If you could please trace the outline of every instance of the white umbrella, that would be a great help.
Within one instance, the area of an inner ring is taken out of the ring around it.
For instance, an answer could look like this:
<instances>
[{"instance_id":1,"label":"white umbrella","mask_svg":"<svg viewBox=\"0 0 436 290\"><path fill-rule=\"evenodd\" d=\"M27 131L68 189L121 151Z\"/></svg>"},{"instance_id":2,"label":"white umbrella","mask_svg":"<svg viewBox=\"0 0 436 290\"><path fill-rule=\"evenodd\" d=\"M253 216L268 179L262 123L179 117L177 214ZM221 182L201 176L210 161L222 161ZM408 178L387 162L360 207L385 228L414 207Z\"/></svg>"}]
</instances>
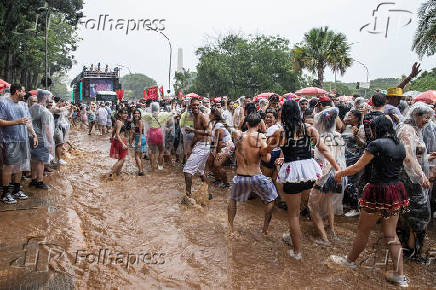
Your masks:
<instances>
[{"instance_id":1,"label":"white umbrella","mask_svg":"<svg viewBox=\"0 0 436 290\"><path fill-rule=\"evenodd\" d=\"M419 95L420 94L422 93L418 91L408 91L404 93L403 92L403 96L411 96L413 98Z\"/></svg>"}]
</instances>

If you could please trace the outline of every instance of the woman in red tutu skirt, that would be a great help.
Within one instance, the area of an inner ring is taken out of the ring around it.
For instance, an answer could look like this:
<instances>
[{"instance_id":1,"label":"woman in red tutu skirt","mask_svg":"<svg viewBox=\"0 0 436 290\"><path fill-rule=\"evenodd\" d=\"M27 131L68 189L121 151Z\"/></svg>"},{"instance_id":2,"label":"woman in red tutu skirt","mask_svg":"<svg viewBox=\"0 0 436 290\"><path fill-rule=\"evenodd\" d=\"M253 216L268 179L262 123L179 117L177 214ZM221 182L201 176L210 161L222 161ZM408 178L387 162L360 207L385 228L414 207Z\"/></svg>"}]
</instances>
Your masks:
<instances>
[{"instance_id":1,"label":"woman in red tutu skirt","mask_svg":"<svg viewBox=\"0 0 436 290\"><path fill-rule=\"evenodd\" d=\"M371 132L375 140L368 144L363 155L358 162L342 171L337 172L335 175L336 182L340 182L342 177L351 176L359 172L367 165L371 163L372 167L370 182L365 186L360 201L361 213L359 222L357 235L354 240L352 248L349 254L346 257L330 256L334 262L346 265L352 268L356 267L355 261L366 246L370 232L380 218L385 241L391 254L394 267L394 271L386 272L386 277L389 281L401 286L407 286L408 282L403 272L403 257L401 249L401 244L396 233L396 228L400 212L407 210L409 202L404 185L400 180L404 160L406 156L405 148L396 136L391 120L384 116L380 116L371 122Z\"/></svg>"},{"instance_id":2,"label":"woman in red tutu skirt","mask_svg":"<svg viewBox=\"0 0 436 290\"><path fill-rule=\"evenodd\" d=\"M129 127L128 118L128 112L126 109L122 109L118 112L118 116L113 130L113 134L111 140L110 157L118 160L113 166L109 177L111 178L114 174L119 175L124 164L125 159L128 154L128 147L127 143Z\"/></svg>"}]
</instances>

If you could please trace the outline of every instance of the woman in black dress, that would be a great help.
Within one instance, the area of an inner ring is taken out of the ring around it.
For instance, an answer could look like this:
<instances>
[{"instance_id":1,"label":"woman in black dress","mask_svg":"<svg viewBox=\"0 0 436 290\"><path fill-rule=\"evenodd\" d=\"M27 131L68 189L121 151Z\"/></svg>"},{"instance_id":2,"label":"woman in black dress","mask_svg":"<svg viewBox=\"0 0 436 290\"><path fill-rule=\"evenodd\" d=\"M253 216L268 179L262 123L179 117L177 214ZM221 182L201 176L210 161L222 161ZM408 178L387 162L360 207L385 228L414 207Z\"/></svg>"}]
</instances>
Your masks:
<instances>
[{"instance_id":1,"label":"woman in black dress","mask_svg":"<svg viewBox=\"0 0 436 290\"><path fill-rule=\"evenodd\" d=\"M338 183L342 177L351 176L359 172L372 161L373 166L370 181L364 188L361 199L359 201L361 212L357 234L354 240L352 248L348 255L344 257L330 256L334 262L344 264L351 268L356 268L355 262L366 246L370 232L381 217L381 221L383 234L391 255L394 266L394 270L385 274L388 281L392 282L404 287L408 284L407 280L403 273L403 261L401 248L401 244L396 233L396 228L399 217L399 213L407 209L409 202L404 184L400 180L403 165L403 161L406 157L406 151L404 146L396 136L392 122L384 116L380 116L371 122L371 130L375 140L368 144L362 157L353 165L348 167L342 171L336 172L335 178Z\"/></svg>"}]
</instances>

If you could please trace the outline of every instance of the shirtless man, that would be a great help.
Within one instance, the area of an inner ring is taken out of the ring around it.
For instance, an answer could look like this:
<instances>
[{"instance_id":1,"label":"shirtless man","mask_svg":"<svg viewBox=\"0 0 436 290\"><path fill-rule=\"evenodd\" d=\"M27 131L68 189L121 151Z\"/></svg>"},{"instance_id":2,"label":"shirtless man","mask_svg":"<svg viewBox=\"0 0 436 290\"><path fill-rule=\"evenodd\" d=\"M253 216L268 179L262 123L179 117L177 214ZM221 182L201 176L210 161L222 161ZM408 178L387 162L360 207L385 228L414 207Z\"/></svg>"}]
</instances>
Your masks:
<instances>
[{"instance_id":1,"label":"shirtless man","mask_svg":"<svg viewBox=\"0 0 436 290\"><path fill-rule=\"evenodd\" d=\"M208 117L204 114L200 113L200 101L196 98L192 98L190 104L193 116L194 116L194 128L188 126L184 129L189 133L191 132L195 134L192 143L192 151L185 165L183 170L185 178L186 188L186 196L184 196L182 201L189 203L194 203L191 197L192 177L195 173L199 173L202 182L206 182L206 179L204 175L204 171L207 160L209 156L210 150L209 136L211 136L211 129ZM210 200L211 196L209 196Z\"/></svg>"},{"instance_id":2,"label":"shirtless man","mask_svg":"<svg viewBox=\"0 0 436 290\"><path fill-rule=\"evenodd\" d=\"M262 233L266 235L269 224L271 220L273 208L273 202L278 196L277 191L271 179L266 177L261 173L260 164L261 159L266 162L270 160L272 148L267 145L267 140L264 134L257 133L261 122L261 116L257 113L252 113L246 119L248 131L242 133L236 130L235 134L239 136L235 139L237 163L236 175L233 180L228 207L228 220L230 233L233 233L233 223L237 208L237 202L245 202L248 198L251 192L257 194L264 202L266 206L265 211L265 219Z\"/></svg>"}]
</instances>

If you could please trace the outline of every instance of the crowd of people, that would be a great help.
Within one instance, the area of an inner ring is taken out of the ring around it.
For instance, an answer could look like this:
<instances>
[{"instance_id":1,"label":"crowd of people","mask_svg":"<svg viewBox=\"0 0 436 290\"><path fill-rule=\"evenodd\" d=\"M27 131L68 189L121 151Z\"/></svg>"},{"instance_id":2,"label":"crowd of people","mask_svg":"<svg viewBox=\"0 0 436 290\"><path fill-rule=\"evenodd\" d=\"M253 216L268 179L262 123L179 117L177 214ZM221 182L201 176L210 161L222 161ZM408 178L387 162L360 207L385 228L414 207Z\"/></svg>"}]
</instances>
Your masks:
<instances>
[{"instance_id":1,"label":"crowd of people","mask_svg":"<svg viewBox=\"0 0 436 290\"><path fill-rule=\"evenodd\" d=\"M403 272L403 257L415 262L424 264L428 261L423 250L427 226L436 209L431 194L434 189L436 149L435 104L404 100L402 89L416 74L415 66L410 76L396 88L375 94L369 100L356 95L351 101L341 102L335 94L309 98L301 97L281 102L278 95L273 94L267 99L255 100L249 97L240 97L235 102L226 97L211 99L205 98L175 99L163 101L143 100L139 102L96 103L69 105L53 97L49 91L37 90L37 96L28 96L27 103L23 102L26 92L20 85L12 85L10 95L0 99L0 135L2 150L2 201L9 204L28 197L19 187L23 172L30 172L32 179L30 185L45 189L50 187L43 182L44 171L50 163L65 164L62 159L63 145L67 139L70 121L73 126L87 128L88 134L109 136L111 144L109 156L117 160L108 176L112 178L120 174L131 146L140 177L144 175L144 159L149 160L151 169L161 171L177 163L182 164L186 187L182 202L189 205L195 203L192 194L193 175L198 175L203 183L214 178L213 185L224 189L229 188L228 219L230 235L233 231L237 204L258 197L265 203L265 216L262 232L267 235L275 204L288 212L289 233L283 233L283 241L291 247L289 255L299 261L303 258L300 222L301 216L312 221L319 235L316 244L327 247L336 237L334 218L347 210L346 216L360 215L357 233L351 249L347 256L330 256L334 262L355 268L355 262L366 246L370 232L379 220L395 268L386 275L388 281L407 287L408 282ZM227 175L236 168L236 174L230 183ZM214 199L211 192L208 199Z\"/></svg>"},{"instance_id":2,"label":"crowd of people","mask_svg":"<svg viewBox=\"0 0 436 290\"><path fill-rule=\"evenodd\" d=\"M13 84L10 88L10 93L0 98L0 137L2 172L2 201L7 204L15 204L19 200L24 200L29 197L22 190L21 181L26 178L31 179L29 187L46 190L51 188L43 182L43 177L55 168L67 163L62 158L64 151L64 145L67 141L70 127L69 117L71 109L71 105L56 97L46 90L38 90L36 96L26 93L25 88L19 84Z\"/></svg>"}]
</instances>

